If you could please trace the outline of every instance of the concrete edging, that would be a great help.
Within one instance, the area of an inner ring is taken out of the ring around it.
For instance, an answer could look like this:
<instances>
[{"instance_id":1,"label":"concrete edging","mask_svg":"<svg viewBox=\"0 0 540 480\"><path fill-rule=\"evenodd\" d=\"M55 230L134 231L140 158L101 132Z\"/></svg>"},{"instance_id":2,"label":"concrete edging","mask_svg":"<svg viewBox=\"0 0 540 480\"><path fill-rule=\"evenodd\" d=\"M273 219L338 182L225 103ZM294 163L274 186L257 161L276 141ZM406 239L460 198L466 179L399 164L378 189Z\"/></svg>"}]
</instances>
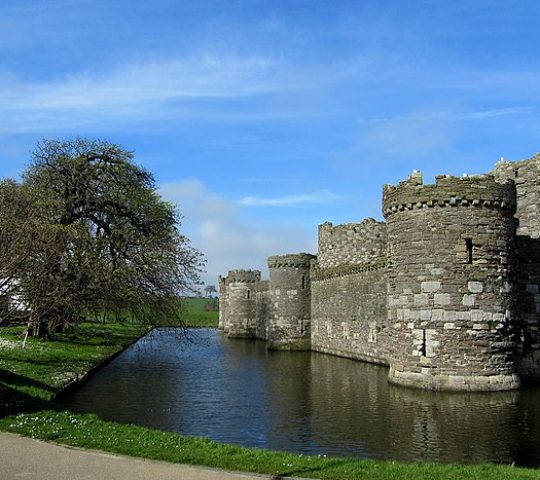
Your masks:
<instances>
[{"instance_id":1,"label":"concrete edging","mask_svg":"<svg viewBox=\"0 0 540 480\"><path fill-rule=\"evenodd\" d=\"M56 392L51 399L54 403L59 403L63 400L76 389L85 383L94 375L133 345L154 330L157 327L152 327L143 334L137 337L126 345L108 357L105 358L92 367L85 373L73 379Z\"/></svg>"}]
</instances>

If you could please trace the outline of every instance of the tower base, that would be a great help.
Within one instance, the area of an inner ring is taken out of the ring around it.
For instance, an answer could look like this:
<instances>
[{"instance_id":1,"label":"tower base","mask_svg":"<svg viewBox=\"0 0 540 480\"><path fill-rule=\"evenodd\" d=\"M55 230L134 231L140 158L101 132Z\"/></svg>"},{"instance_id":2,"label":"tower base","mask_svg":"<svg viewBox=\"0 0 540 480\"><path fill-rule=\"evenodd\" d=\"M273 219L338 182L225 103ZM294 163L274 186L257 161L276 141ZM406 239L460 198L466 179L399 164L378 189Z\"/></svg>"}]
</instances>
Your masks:
<instances>
[{"instance_id":1,"label":"tower base","mask_svg":"<svg viewBox=\"0 0 540 480\"><path fill-rule=\"evenodd\" d=\"M421 373L395 369L394 367L390 367L388 381L393 384L427 390L442 391L502 391L518 389L521 385L521 380L518 374L510 374L488 375L484 376L476 375L459 375L437 374L431 373L432 369L427 373Z\"/></svg>"}]
</instances>

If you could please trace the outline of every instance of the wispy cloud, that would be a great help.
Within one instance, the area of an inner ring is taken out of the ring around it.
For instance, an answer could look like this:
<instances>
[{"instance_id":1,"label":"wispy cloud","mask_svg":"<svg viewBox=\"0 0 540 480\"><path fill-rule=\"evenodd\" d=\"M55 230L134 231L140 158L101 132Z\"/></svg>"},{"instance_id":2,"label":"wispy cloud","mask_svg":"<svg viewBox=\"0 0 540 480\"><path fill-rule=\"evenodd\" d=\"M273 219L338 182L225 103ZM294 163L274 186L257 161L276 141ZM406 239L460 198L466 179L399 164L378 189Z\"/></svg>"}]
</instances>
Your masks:
<instances>
[{"instance_id":1,"label":"wispy cloud","mask_svg":"<svg viewBox=\"0 0 540 480\"><path fill-rule=\"evenodd\" d=\"M479 120L506 116L521 115L528 114L538 109L538 106L516 106L504 108L462 112L456 111L443 111L419 113L389 117L369 118L357 118L358 123L382 123L404 121L422 121L429 120L454 121Z\"/></svg>"},{"instance_id":2,"label":"wispy cloud","mask_svg":"<svg viewBox=\"0 0 540 480\"><path fill-rule=\"evenodd\" d=\"M4 121L0 121L0 129L24 129L31 130L40 125L44 128L64 128L71 123L81 125L104 122L113 123L119 121L134 123L170 114L177 115L197 113L197 108L192 102L217 102L287 91L302 88L302 80L277 60L270 57L239 57L204 54L190 57L121 65L112 71L99 73L82 72L43 82L24 82L10 74L0 72L0 109L3 113ZM209 110L210 115L220 111L219 107ZM210 103L203 106L208 111Z\"/></svg>"},{"instance_id":3,"label":"wispy cloud","mask_svg":"<svg viewBox=\"0 0 540 480\"><path fill-rule=\"evenodd\" d=\"M24 106L32 105L39 108L88 108L98 106L119 106L179 99L202 98L227 98L248 96L285 88L282 82L276 83L272 78L272 74L275 70L275 62L268 58L221 58L210 56L203 56L199 58L177 59L160 62L145 63L123 66L114 71L102 76L83 74L73 75L58 83L23 87L23 91L30 94L30 99L18 98L18 104Z\"/></svg>"},{"instance_id":4,"label":"wispy cloud","mask_svg":"<svg viewBox=\"0 0 540 480\"><path fill-rule=\"evenodd\" d=\"M350 198L349 196L339 195L327 190L321 190L316 192L303 194L292 195L288 195L277 197L269 197L265 198L256 196L247 196L238 201L239 205L250 207L255 207L259 206L268 207L293 207L308 204L315 204L324 205L332 203L336 203Z\"/></svg>"}]
</instances>

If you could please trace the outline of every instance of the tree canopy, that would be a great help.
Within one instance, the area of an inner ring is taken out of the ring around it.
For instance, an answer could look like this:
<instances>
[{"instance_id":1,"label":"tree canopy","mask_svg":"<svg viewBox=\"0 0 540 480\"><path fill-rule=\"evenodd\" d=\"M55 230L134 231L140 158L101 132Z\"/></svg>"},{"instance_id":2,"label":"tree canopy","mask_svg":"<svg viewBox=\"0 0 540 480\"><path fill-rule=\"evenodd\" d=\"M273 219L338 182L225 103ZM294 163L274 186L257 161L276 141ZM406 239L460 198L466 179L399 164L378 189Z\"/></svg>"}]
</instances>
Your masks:
<instances>
[{"instance_id":1,"label":"tree canopy","mask_svg":"<svg viewBox=\"0 0 540 480\"><path fill-rule=\"evenodd\" d=\"M32 329L36 333L49 329L63 328L89 315L130 315L154 324L178 320L178 298L191 292L198 283L203 260L201 255L180 231L180 217L176 207L159 196L153 175L134 162L132 153L108 142L77 139L69 141L43 141L38 144L20 185L10 182L0 183L0 207L11 211L11 226L0 223L0 262L2 254L10 256L10 244L17 260L9 272L0 263L6 294L11 287L30 312ZM1 202L4 197L11 206L5 207ZM10 241L9 231L16 233Z\"/></svg>"}]
</instances>

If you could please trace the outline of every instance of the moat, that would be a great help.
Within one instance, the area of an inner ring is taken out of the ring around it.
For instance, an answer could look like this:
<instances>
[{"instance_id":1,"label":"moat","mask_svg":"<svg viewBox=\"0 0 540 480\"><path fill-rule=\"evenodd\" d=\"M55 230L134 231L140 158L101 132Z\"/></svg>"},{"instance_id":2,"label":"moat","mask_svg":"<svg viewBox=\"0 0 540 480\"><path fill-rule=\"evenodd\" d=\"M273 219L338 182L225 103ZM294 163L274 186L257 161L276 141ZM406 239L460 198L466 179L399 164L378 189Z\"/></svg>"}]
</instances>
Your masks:
<instances>
[{"instance_id":1,"label":"moat","mask_svg":"<svg viewBox=\"0 0 540 480\"><path fill-rule=\"evenodd\" d=\"M540 467L540 387L516 391L492 393L437 393L388 385L386 368L328 355L306 352L268 352L263 341L228 339L216 329L200 329L192 332L193 341L179 341L175 330L155 331L131 347L79 389L65 402L65 406L76 411L95 413L106 419L143 425L189 435L206 436L218 442L319 455L469 463L474 462L501 462Z\"/></svg>"}]
</instances>

